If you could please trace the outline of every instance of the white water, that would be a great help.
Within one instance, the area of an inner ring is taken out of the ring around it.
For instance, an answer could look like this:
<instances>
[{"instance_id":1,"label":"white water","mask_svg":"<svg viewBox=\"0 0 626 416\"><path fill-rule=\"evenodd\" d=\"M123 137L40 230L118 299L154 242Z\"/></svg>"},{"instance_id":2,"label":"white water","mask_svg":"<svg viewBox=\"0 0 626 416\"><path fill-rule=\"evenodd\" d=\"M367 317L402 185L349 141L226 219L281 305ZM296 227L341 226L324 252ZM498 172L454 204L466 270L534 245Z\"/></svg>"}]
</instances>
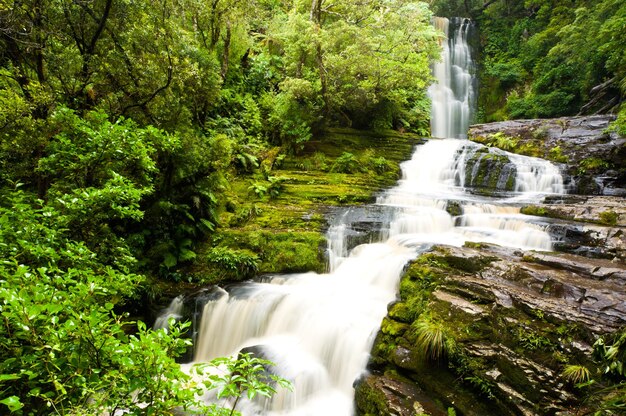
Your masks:
<instances>
[{"instance_id":1,"label":"white water","mask_svg":"<svg viewBox=\"0 0 626 416\"><path fill-rule=\"evenodd\" d=\"M183 311L184 303L184 296L180 295L171 301L169 306L164 310L160 314L154 322L153 329L157 330L159 329L168 328L169 324L168 323L170 318L177 320L181 319Z\"/></svg>"},{"instance_id":2,"label":"white water","mask_svg":"<svg viewBox=\"0 0 626 416\"><path fill-rule=\"evenodd\" d=\"M403 180L379 198L377 205L393 214L380 242L360 245L350 250L346 238L350 227L344 217L328 231L330 272L326 274L311 273L274 276L263 282L249 282L220 291L221 295L207 303L202 313L194 361L204 362L220 356L233 355L245 347L257 347L264 357L276 363L276 372L294 383L294 392L282 390L270 401L240 403L237 408L245 415L349 416L353 414L353 383L365 369L374 337L387 310L387 304L395 299L402 270L406 263L433 244L439 243L460 246L466 241L482 241L523 249L550 250L550 237L541 226L529 222L530 218L520 214L519 209L506 204L521 198L535 198L542 193L562 192L562 180L555 177L555 170L542 162L522 157L510 157L517 170L516 188L523 192L508 194L507 199L483 198L472 195L464 188L467 157L478 145L454 138L441 140L432 140L417 148L411 159L402 165ZM465 122L465 117L440 120L444 115L433 105L434 126ZM449 200L456 201L463 214L454 218L445 209ZM459 137L463 127L446 128L440 135ZM468 47L462 35L454 45L460 49ZM457 56L445 58L455 63Z\"/></svg>"},{"instance_id":3,"label":"white water","mask_svg":"<svg viewBox=\"0 0 626 416\"><path fill-rule=\"evenodd\" d=\"M453 36L450 36L450 22L448 18L435 17L433 22L435 27L446 36L441 40L442 52L442 60L435 64L433 70L437 83L430 87L429 92L432 103L431 136L442 138L465 138L472 116L475 98L474 85L474 66L469 45L467 41L469 32L471 28L471 21L467 19L455 19L455 23L460 26Z\"/></svg>"}]
</instances>

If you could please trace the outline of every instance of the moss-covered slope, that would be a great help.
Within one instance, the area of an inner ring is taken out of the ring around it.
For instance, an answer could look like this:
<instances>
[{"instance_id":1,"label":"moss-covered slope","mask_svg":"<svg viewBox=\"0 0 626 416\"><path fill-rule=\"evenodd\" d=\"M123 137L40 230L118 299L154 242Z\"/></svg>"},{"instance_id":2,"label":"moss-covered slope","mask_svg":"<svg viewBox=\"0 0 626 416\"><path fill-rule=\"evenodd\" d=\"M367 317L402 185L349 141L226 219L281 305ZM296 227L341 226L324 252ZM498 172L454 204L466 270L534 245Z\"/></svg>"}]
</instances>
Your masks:
<instances>
[{"instance_id":1,"label":"moss-covered slope","mask_svg":"<svg viewBox=\"0 0 626 416\"><path fill-rule=\"evenodd\" d=\"M324 232L326 228L325 214L329 207L372 202L377 192L394 184L399 177L399 163L410 158L413 147L421 140L414 135L399 133L394 131L380 132L361 131L349 129L330 129L326 134L308 143L299 155L283 155L280 148L275 148L260 155L258 167L244 174L232 174L229 181L226 204L220 218L220 226L209 241L201 247L193 265L183 272L193 280L202 284L245 279L257 274L313 271L324 272L326 265Z\"/></svg>"}]
</instances>

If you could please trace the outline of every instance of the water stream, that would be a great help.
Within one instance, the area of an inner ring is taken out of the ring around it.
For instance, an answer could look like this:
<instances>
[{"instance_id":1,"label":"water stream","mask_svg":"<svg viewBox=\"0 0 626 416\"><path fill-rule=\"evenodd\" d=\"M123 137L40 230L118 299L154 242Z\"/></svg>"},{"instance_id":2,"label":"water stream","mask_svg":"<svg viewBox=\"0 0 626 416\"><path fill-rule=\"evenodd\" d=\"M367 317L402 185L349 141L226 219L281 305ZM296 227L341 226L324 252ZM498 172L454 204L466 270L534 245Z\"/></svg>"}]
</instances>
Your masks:
<instances>
[{"instance_id":1,"label":"water stream","mask_svg":"<svg viewBox=\"0 0 626 416\"><path fill-rule=\"evenodd\" d=\"M473 116L473 110L475 106L476 94L475 67L468 39L473 28L472 22L465 18L451 18L434 17L433 22L435 27L446 36L441 40L442 52L442 60L435 64L433 72L437 81L428 89L432 102L431 133L433 137L444 138L465 138L468 127Z\"/></svg>"},{"instance_id":2,"label":"water stream","mask_svg":"<svg viewBox=\"0 0 626 416\"><path fill-rule=\"evenodd\" d=\"M235 354L243 348L251 347L276 364L276 372L293 382L294 392L281 391L271 400L243 404L237 408L245 415L326 415L348 416L353 414L354 381L364 372L374 338L390 302L396 298L401 274L406 263L434 244L462 245L466 241L482 241L524 249L547 250L551 248L550 236L536 219L519 214L519 200L534 200L546 193L563 193L562 179L556 168L542 160L508 154L474 144L462 139L471 115L472 79L465 70L473 66L466 39L469 21L461 21L457 31L450 31L447 19L436 19L435 24L454 39L444 43L444 62L434 70L440 83L431 89L433 104L433 135L446 138L432 140L416 148L412 158L402 164L402 178L397 185L380 196L374 207L347 209L336 215L327 235L329 243L329 272L270 276L262 280L244 283L217 290L204 307L199 322L194 361L203 362L216 357ZM493 197L473 194L466 185L471 182L475 162L488 155L509 157L508 167L500 172L506 179L495 178L501 191ZM369 236L370 243L353 246L350 236L355 234L353 225L374 211L381 230ZM179 313L174 304L169 314ZM457 207L456 211L448 209L451 203Z\"/></svg>"}]
</instances>

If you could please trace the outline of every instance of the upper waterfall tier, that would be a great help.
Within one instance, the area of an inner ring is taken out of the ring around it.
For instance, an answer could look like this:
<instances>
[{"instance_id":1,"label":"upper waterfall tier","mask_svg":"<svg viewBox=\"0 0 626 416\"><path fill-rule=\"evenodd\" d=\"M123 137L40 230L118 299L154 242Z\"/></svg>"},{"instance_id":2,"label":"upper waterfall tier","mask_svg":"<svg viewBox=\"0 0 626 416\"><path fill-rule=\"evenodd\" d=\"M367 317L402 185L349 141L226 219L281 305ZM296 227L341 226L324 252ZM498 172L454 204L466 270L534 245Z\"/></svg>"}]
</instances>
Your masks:
<instances>
[{"instance_id":1,"label":"upper waterfall tier","mask_svg":"<svg viewBox=\"0 0 626 416\"><path fill-rule=\"evenodd\" d=\"M432 137L447 138L466 138L466 134L474 112L476 98L475 93L475 70L468 38L472 29L472 23L469 19L455 18L451 20L447 18L434 17L434 26L445 35L442 41L442 60L435 64L433 72L437 82L428 89L432 101L431 132Z\"/></svg>"}]
</instances>

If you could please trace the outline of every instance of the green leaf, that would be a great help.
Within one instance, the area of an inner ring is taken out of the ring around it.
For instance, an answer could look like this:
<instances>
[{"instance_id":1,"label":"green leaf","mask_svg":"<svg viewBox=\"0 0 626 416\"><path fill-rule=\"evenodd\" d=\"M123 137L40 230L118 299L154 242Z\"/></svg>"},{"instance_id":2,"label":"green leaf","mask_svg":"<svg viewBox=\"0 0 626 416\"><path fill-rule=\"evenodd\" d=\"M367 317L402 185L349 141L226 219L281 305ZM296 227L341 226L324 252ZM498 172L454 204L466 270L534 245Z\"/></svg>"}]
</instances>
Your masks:
<instances>
[{"instance_id":1,"label":"green leaf","mask_svg":"<svg viewBox=\"0 0 626 416\"><path fill-rule=\"evenodd\" d=\"M173 254L168 252L168 253L165 254L163 263L167 268L171 268L175 266L178 262L178 259Z\"/></svg>"},{"instance_id":2,"label":"green leaf","mask_svg":"<svg viewBox=\"0 0 626 416\"><path fill-rule=\"evenodd\" d=\"M1 403L7 406L11 412L15 412L23 407L23 405L20 401L20 399L16 396L11 396L1 400L0 399L0 403Z\"/></svg>"}]
</instances>

